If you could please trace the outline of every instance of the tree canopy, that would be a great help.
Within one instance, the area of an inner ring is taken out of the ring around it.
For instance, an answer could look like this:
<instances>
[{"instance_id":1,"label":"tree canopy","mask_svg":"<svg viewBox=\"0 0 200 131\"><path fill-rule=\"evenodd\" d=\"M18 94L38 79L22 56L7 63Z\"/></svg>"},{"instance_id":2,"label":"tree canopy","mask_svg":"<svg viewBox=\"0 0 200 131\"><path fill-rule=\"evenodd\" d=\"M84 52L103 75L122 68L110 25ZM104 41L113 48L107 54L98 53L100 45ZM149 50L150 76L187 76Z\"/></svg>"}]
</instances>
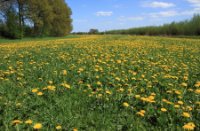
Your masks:
<instances>
[{"instance_id":1,"label":"tree canopy","mask_svg":"<svg viewBox=\"0 0 200 131\"><path fill-rule=\"evenodd\" d=\"M72 31L72 18L71 20L72 11L64 0L0 0L0 34L6 37L13 38L22 38L25 36L64 36L68 34Z\"/></svg>"},{"instance_id":2,"label":"tree canopy","mask_svg":"<svg viewBox=\"0 0 200 131\"><path fill-rule=\"evenodd\" d=\"M192 19L179 22L173 22L169 24L165 24L161 26L149 26L145 27L133 28L121 30L115 30L107 31L106 34L125 34L142 35L176 35L200 35L200 15L196 14L197 15L194 15Z\"/></svg>"}]
</instances>

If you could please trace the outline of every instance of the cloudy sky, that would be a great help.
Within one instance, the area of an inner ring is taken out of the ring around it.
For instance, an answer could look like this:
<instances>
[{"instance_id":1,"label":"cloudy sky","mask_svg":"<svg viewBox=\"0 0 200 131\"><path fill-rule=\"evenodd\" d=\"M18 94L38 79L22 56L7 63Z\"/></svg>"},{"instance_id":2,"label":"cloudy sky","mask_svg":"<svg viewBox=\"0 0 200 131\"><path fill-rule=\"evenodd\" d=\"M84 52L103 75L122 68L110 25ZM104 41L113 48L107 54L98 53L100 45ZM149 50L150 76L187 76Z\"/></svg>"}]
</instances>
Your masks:
<instances>
[{"instance_id":1,"label":"cloudy sky","mask_svg":"<svg viewBox=\"0 0 200 131\"><path fill-rule=\"evenodd\" d=\"M92 28L96 28L101 31L115 29L124 29L134 27L146 26L151 25L160 25L174 21L179 21L188 19L192 17L196 13L200 13L200 0L65 0L71 8L73 12L72 16L73 20L74 32L83 31L87 31Z\"/></svg>"}]
</instances>

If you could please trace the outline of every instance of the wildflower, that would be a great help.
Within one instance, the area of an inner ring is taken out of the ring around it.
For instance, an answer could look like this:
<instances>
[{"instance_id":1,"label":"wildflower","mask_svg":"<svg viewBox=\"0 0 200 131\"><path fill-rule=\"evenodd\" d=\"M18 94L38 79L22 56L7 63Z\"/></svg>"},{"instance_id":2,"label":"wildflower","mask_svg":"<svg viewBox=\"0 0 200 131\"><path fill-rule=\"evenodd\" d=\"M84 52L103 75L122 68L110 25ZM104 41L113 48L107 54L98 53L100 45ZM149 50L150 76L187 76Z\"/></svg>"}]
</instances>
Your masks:
<instances>
[{"instance_id":1,"label":"wildflower","mask_svg":"<svg viewBox=\"0 0 200 131\"><path fill-rule=\"evenodd\" d=\"M76 128L74 128L73 131L78 131L78 129Z\"/></svg>"},{"instance_id":2,"label":"wildflower","mask_svg":"<svg viewBox=\"0 0 200 131\"><path fill-rule=\"evenodd\" d=\"M100 98L104 95L101 94L98 94L97 97Z\"/></svg>"},{"instance_id":3,"label":"wildflower","mask_svg":"<svg viewBox=\"0 0 200 131\"><path fill-rule=\"evenodd\" d=\"M175 94L180 95L181 93L181 92L177 90L176 89Z\"/></svg>"},{"instance_id":4,"label":"wildflower","mask_svg":"<svg viewBox=\"0 0 200 131\"><path fill-rule=\"evenodd\" d=\"M124 102L123 105L125 107L129 107L129 104L126 102Z\"/></svg>"},{"instance_id":5,"label":"wildflower","mask_svg":"<svg viewBox=\"0 0 200 131\"><path fill-rule=\"evenodd\" d=\"M196 89L195 92L196 94L200 94L200 89Z\"/></svg>"},{"instance_id":6,"label":"wildflower","mask_svg":"<svg viewBox=\"0 0 200 131\"><path fill-rule=\"evenodd\" d=\"M137 99L141 97L140 95L135 95L135 99L136 97Z\"/></svg>"},{"instance_id":7,"label":"wildflower","mask_svg":"<svg viewBox=\"0 0 200 131\"><path fill-rule=\"evenodd\" d=\"M47 82L51 85L52 83L53 85L53 81L52 81Z\"/></svg>"},{"instance_id":8,"label":"wildflower","mask_svg":"<svg viewBox=\"0 0 200 131\"><path fill-rule=\"evenodd\" d=\"M196 81L195 87L200 87L200 81L198 81L197 83Z\"/></svg>"},{"instance_id":9,"label":"wildflower","mask_svg":"<svg viewBox=\"0 0 200 131\"><path fill-rule=\"evenodd\" d=\"M61 130L62 128L63 127L59 125L57 126L56 127L57 130Z\"/></svg>"},{"instance_id":10,"label":"wildflower","mask_svg":"<svg viewBox=\"0 0 200 131\"><path fill-rule=\"evenodd\" d=\"M34 93L38 92L38 88L34 88L33 90L32 88L32 93Z\"/></svg>"},{"instance_id":11,"label":"wildflower","mask_svg":"<svg viewBox=\"0 0 200 131\"><path fill-rule=\"evenodd\" d=\"M42 96L44 94L42 92L38 92L37 94L38 96Z\"/></svg>"},{"instance_id":12,"label":"wildflower","mask_svg":"<svg viewBox=\"0 0 200 131\"><path fill-rule=\"evenodd\" d=\"M83 68L79 68L79 72L81 72L85 70Z\"/></svg>"},{"instance_id":13,"label":"wildflower","mask_svg":"<svg viewBox=\"0 0 200 131\"><path fill-rule=\"evenodd\" d=\"M183 126L183 129L188 130L194 130L195 126L196 127L194 123L192 122L190 122L186 124Z\"/></svg>"},{"instance_id":14,"label":"wildflower","mask_svg":"<svg viewBox=\"0 0 200 131\"><path fill-rule=\"evenodd\" d=\"M140 110L140 111L136 113L138 115L142 117L144 117L144 116L146 112L145 110Z\"/></svg>"},{"instance_id":15,"label":"wildflower","mask_svg":"<svg viewBox=\"0 0 200 131\"><path fill-rule=\"evenodd\" d=\"M190 114L186 112L183 112L182 116L189 118L190 116Z\"/></svg>"},{"instance_id":16,"label":"wildflower","mask_svg":"<svg viewBox=\"0 0 200 131\"><path fill-rule=\"evenodd\" d=\"M36 129L41 129L42 128L42 124L41 123L38 123L34 124L33 128Z\"/></svg>"},{"instance_id":17,"label":"wildflower","mask_svg":"<svg viewBox=\"0 0 200 131\"><path fill-rule=\"evenodd\" d=\"M60 84L67 89L70 89L71 88L69 84L63 83L64 84Z\"/></svg>"},{"instance_id":18,"label":"wildflower","mask_svg":"<svg viewBox=\"0 0 200 131\"><path fill-rule=\"evenodd\" d=\"M193 110L191 106L187 106L186 109L190 111L192 111Z\"/></svg>"},{"instance_id":19,"label":"wildflower","mask_svg":"<svg viewBox=\"0 0 200 131\"><path fill-rule=\"evenodd\" d=\"M55 91L56 87L54 86L47 86L47 88L48 90Z\"/></svg>"},{"instance_id":20,"label":"wildflower","mask_svg":"<svg viewBox=\"0 0 200 131\"><path fill-rule=\"evenodd\" d=\"M21 124L23 122L20 120L14 120L13 119L12 124L17 125L17 124Z\"/></svg>"},{"instance_id":21,"label":"wildflower","mask_svg":"<svg viewBox=\"0 0 200 131\"><path fill-rule=\"evenodd\" d=\"M106 93L107 94L111 95L112 93L111 92L107 90Z\"/></svg>"},{"instance_id":22,"label":"wildflower","mask_svg":"<svg viewBox=\"0 0 200 131\"><path fill-rule=\"evenodd\" d=\"M180 105L177 104L173 106L176 108L180 108Z\"/></svg>"},{"instance_id":23,"label":"wildflower","mask_svg":"<svg viewBox=\"0 0 200 131\"><path fill-rule=\"evenodd\" d=\"M183 105L183 102L182 101L178 101L179 106L180 105Z\"/></svg>"},{"instance_id":24,"label":"wildflower","mask_svg":"<svg viewBox=\"0 0 200 131\"><path fill-rule=\"evenodd\" d=\"M117 60L117 63L120 64L123 62L121 60Z\"/></svg>"},{"instance_id":25,"label":"wildflower","mask_svg":"<svg viewBox=\"0 0 200 131\"><path fill-rule=\"evenodd\" d=\"M144 78L145 78L145 75L142 74L141 77Z\"/></svg>"},{"instance_id":26,"label":"wildflower","mask_svg":"<svg viewBox=\"0 0 200 131\"><path fill-rule=\"evenodd\" d=\"M99 81L98 80L97 85L101 86L99 85L101 85L103 84Z\"/></svg>"},{"instance_id":27,"label":"wildflower","mask_svg":"<svg viewBox=\"0 0 200 131\"><path fill-rule=\"evenodd\" d=\"M187 87L187 83L182 83L181 86L186 87Z\"/></svg>"},{"instance_id":28,"label":"wildflower","mask_svg":"<svg viewBox=\"0 0 200 131\"><path fill-rule=\"evenodd\" d=\"M161 108L162 113L163 112L167 112L167 109L165 108Z\"/></svg>"},{"instance_id":29,"label":"wildflower","mask_svg":"<svg viewBox=\"0 0 200 131\"><path fill-rule=\"evenodd\" d=\"M115 80L120 81L120 78L118 77L116 77Z\"/></svg>"},{"instance_id":30,"label":"wildflower","mask_svg":"<svg viewBox=\"0 0 200 131\"><path fill-rule=\"evenodd\" d=\"M124 92L124 88L120 88L116 91L120 92Z\"/></svg>"},{"instance_id":31,"label":"wildflower","mask_svg":"<svg viewBox=\"0 0 200 131\"><path fill-rule=\"evenodd\" d=\"M32 124L32 120L29 119L24 122L27 124Z\"/></svg>"},{"instance_id":32,"label":"wildflower","mask_svg":"<svg viewBox=\"0 0 200 131\"><path fill-rule=\"evenodd\" d=\"M63 70L62 73L64 76L67 75L67 71L65 70Z\"/></svg>"}]
</instances>

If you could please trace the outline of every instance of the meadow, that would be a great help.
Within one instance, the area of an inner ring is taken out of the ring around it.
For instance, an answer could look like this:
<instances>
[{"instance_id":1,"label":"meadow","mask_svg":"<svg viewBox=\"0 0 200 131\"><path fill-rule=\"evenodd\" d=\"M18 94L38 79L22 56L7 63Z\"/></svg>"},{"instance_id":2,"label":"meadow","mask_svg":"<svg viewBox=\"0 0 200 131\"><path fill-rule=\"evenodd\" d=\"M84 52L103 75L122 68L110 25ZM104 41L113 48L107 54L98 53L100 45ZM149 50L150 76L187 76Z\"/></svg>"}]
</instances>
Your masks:
<instances>
[{"instance_id":1,"label":"meadow","mask_svg":"<svg viewBox=\"0 0 200 131\"><path fill-rule=\"evenodd\" d=\"M15 130L19 131L24 130L43 130L96 131L124 131L175 130L200 130L200 39L195 39L158 37L118 35L99 36L91 35L71 38L39 40L16 42L15 41L1 42L0 47L0 129L6 131Z\"/></svg>"}]
</instances>

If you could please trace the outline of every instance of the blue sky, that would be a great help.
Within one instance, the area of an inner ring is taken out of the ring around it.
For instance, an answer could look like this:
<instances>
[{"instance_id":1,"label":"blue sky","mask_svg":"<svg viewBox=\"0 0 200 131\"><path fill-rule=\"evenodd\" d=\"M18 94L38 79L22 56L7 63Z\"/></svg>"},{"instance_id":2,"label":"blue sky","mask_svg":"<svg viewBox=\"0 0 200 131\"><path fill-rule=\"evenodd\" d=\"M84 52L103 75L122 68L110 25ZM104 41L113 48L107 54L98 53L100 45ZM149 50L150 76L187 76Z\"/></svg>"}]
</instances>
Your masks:
<instances>
[{"instance_id":1,"label":"blue sky","mask_svg":"<svg viewBox=\"0 0 200 131\"><path fill-rule=\"evenodd\" d=\"M73 25L74 29L73 32L84 31L82 32L88 31L92 28L96 28L101 31L115 29L124 29L128 28L145 26L154 25L160 25L174 21L179 21L191 18L195 13L200 13L200 0L65 0L71 8L73 13L72 17L73 19Z\"/></svg>"}]
</instances>

